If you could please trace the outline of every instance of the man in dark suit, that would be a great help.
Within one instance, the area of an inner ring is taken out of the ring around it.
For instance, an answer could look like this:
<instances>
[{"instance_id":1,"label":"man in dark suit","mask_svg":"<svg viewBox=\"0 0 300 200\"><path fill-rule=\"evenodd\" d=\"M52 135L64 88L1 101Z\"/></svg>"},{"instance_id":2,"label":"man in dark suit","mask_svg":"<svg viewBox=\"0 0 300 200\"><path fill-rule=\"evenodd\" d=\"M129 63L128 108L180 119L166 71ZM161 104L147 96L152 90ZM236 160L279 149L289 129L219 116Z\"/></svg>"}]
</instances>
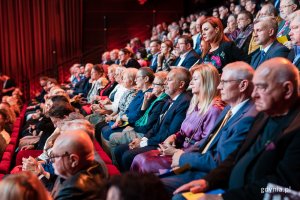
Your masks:
<instances>
[{"instance_id":1,"label":"man in dark suit","mask_svg":"<svg viewBox=\"0 0 300 200\"><path fill-rule=\"evenodd\" d=\"M276 36L278 26L275 18L271 17L262 17L254 21L254 26L253 37L256 44L260 45L260 48L255 51L252 56L251 61L251 66L255 69L262 63L267 60L274 57L287 57L289 53L289 49L285 46L278 42L277 43Z\"/></svg>"},{"instance_id":2,"label":"man in dark suit","mask_svg":"<svg viewBox=\"0 0 300 200\"><path fill-rule=\"evenodd\" d=\"M199 55L197 54L193 48L193 40L191 37L184 35L182 35L178 40L178 44L179 52L180 56L175 60L173 65L176 66L182 66L188 69L192 67L198 60L199 59Z\"/></svg>"},{"instance_id":3,"label":"man in dark suit","mask_svg":"<svg viewBox=\"0 0 300 200\"><path fill-rule=\"evenodd\" d=\"M261 112L255 120L241 148L235 151L217 168L213 170L206 176L202 179L191 182L178 188L175 193L189 189L194 192L201 192L217 188L227 188L226 192L220 195L204 195L204 199L210 199L251 200L262 199L264 195L262 191L270 182L295 190L300 190L300 173L299 169L300 163L300 148L299 144L300 140L300 126L299 122L300 118L300 105L298 92L299 84L299 73L297 69L291 62L284 58L273 58L260 65L256 71L253 78L254 88L252 95L255 101L256 109Z\"/></svg>"},{"instance_id":4,"label":"man in dark suit","mask_svg":"<svg viewBox=\"0 0 300 200\"><path fill-rule=\"evenodd\" d=\"M150 66L149 67L155 72L156 72L157 66L157 57L160 52L161 44L162 43L158 40L151 40L150 43L150 48L151 56L152 58L150 62Z\"/></svg>"},{"instance_id":5,"label":"man in dark suit","mask_svg":"<svg viewBox=\"0 0 300 200\"><path fill-rule=\"evenodd\" d=\"M250 99L253 88L252 79L254 71L248 63L240 62L234 62L224 67L220 83L218 87L221 92L221 99L228 104L228 105L219 116L214 127L210 132L209 136L203 141L195 145L192 151L183 152L182 150L178 150L173 157L172 167L182 167L187 164L190 166L190 170L178 175L169 176L161 179L169 192L173 192L177 188L183 184L202 177L217 166L244 141L246 134L249 130L255 117L257 112L253 103ZM227 116L231 114L229 118Z\"/></svg>"},{"instance_id":6,"label":"man in dark suit","mask_svg":"<svg viewBox=\"0 0 300 200\"><path fill-rule=\"evenodd\" d=\"M183 68L173 68L168 75L165 91L171 98L173 100L167 102L162 109L162 113L153 128L147 132L143 138L134 140L129 144L121 145L117 147L114 152L117 162L121 170L124 171L129 170L134 157L138 154L148 151L156 149L160 143L164 141L167 137L179 131L181 124L185 118L191 97L186 91L190 81L191 77L189 71Z\"/></svg>"},{"instance_id":7,"label":"man in dark suit","mask_svg":"<svg viewBox=\"0 0 300 200\"><path fill-rule=\"evenodd\" d=\"M295 16L293 20L291 21L290 26L291 31L290 29L289 35L294 46L293 47L293 48L288 56L289 60L300 70L300 16L298 15L299 16Z\"/></svg>"}]
</instances>

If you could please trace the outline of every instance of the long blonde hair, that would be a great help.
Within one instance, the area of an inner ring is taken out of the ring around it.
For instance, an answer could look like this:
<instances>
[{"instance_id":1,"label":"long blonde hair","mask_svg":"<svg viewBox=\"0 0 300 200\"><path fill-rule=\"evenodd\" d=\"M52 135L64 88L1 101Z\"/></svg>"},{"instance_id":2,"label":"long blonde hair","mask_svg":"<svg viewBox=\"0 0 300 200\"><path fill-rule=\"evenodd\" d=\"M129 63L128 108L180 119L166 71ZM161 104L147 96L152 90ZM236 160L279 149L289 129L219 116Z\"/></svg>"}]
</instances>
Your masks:
<instances>
[{"instance_id":1,"label":"long blonde hair","mask_svg":"<svg viewBox=\"0 0 300 200\"><path fill-rule=\"evenodd\" d=\"M191 73L193 74L197 71L200 75L200 84L201 89L198 95L194 94L191 101L188 111L188 114L194 111L196 107L198 107L198 111L200 115L205 114L210 106L214 100L214 99L219 98L219 91L217 88L220 82L220 76L217 69L213 66L210 64L199 64L201 65L196 65L191 69Z\"/></svg>"}]
</instances>

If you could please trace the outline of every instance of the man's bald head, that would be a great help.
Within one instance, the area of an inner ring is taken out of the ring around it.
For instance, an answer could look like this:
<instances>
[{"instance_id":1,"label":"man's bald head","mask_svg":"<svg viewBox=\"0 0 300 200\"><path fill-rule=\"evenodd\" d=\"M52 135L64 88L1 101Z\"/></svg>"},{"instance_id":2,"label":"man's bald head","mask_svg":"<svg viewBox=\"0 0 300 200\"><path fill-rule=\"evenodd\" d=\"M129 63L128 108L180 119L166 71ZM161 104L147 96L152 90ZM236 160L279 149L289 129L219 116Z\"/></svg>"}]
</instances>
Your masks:
<instances>
[{"instance_id":1,"label":"man's bald head","mask_svg":"<svg viewBox=\"0 0 300 200\"><path fill-rule=\"evenodd\" d=\"M77 154L83 162L89 160L93 160L94 158L94 150L93 143L89 136L85 131L81 130L75 130L71 131L66 131L57 138L54 144L54 145L53 149L58 150L61 152L67 152L70 154Z\"/></svg>"},{"instance_id":2,"label":"man's bald head","mask_svg":"<svg viewBox=\"0 0 300 200\"><path fill-rule=\"evenodd\" d=\"M277 57L266 61L259 66L255 72L253 79L254 86L254 90L252 96L255 101L256 109L259 111L263 111L272 116L281 116L287 114L292 107L295 103L298 98L298 92L299 74L298 70L288 59L282 58Z\"/></svg>"},{"instance_id":3,"label":"man's bald head","mask_svg":"<svg viewBox=\"0 0 300 200\"><path fill-rule=\"evenodd\" d=\"M266 61L259 66L256 71L256 74L260 74L270 78L273 81L278 83L282 83L286 81L291 81L296 90L295 91L295 92L299 92L298 91L299 71L298 70L290 61L284 58L277 57Z\"/></svg>"}]
</instances>

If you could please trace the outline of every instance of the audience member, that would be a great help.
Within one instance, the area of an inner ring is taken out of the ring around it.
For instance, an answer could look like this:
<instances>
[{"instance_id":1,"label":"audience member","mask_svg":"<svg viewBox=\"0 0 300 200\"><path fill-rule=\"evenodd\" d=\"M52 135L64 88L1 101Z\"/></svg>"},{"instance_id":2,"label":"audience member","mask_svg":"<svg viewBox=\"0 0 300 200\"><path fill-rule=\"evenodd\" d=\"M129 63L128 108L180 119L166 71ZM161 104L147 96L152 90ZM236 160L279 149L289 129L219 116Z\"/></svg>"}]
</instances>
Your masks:
<instances>
[{"instance_id":1,"label":"audience member","mask_svg":"<svg viewBox=\"0 0 300 200\"><path fill-rule=\"evenodd\" d=\"M132 52L131 52L126 48L124 48L119 50L119 59L120 63L119 64L126 67L127 68L135 68L139 69L141 67L139 63L134 59L132 57Z\"/></svg>"},{"instance_id":2,"label":"audience member","mask_svg":"<svg viewBox=\"0 0 300 200\"><path fill-rule=\"evenodd\" d=\"M292 20L290 24L290 29L289 35L294 46L290 53L288 57L299 70L300 70L300 14L297 14Z\"/></svg>"},{"instance_id":3,"label":"audience member","mask_svg":"<svg viewBox=\"0 0 300 200\"><path fill-rule=\"evenodd\" d=\"M210 63L214 65L218 69L219 73L222 73L222 68L229 63L240 60L244 60L244 61L248 59L246 55L239 49L238 49L234 43L230 41L225 35L223 31L223 27L220 19L212 17L208 17L210 18L205 19L201 27L202 31L202 39L204 43L203 47L204 47L200 61L200 63Z\"/></svg>"},{"instance_id":4,"label":"audience member","mask_svg":"<svg viewBox=\"0 0 300 200\"><path fill-rule=\"evenodd\" d=\"M161 44L160 40L151 40L150 43L150 51L151 55L150 66L149 66L155 73L157 70L158 60L158 56L160 53L161 48Z\"/></svg>"},{"instance_id":5,"label":"audience member","mask_svg":"<svg viewBox=\"0 0 300 200\"><path fill-rule=\"evenodd\" d=\"M108 83L108 81L105 76L103 67L101 66L103 65L94 65L91 71L91 76L92 84L91 88L88 93L87 96L87 101L88 103L92 103L95 99L94 97L99 93L99 90L103 89Z\"/></svg>"},{"instance_id":6,"label":"audience member","mask_svg":"<svg viewBox=\"0 0 300 200\"><path fill-rule=\"evenodd\" d=\"M3 75L5 74L0 73L0 81L4 82L3 83L3 87L1 91L3 97L4 96L11 96L14 89L15 89L16 85L13 79L12 79L7 75Z\"/></svg>"},{"instance_id":7,"label":"audience member","mask_svg":"<svg viewBox=\"0 0 300 200\"><path fill-rule=\"evenodd\" d=\"M242 11L238 14L237 19L237 21L238 27L240 31L237 37L234 41L239 49L240 49L245 53L247 54L248 53L249 45L251 38L251 36L253 31L253 27L252 20L253 22L253 17L251 13L247 11Z\"/></svg>"},{"instance_id":8,"label":"audience member","mask_svg":"<svg viewBox=\"0 0 300 200\"><path fill-rule=\"evenodd\" d=\"M254 21L254 29L253 34L254 42L259 45L260 45L260 49L256 50L253 54L251 60L251 66L255 69L262 63L267 60L271 58L278 57L287 57L289 53L289 49L280 43L276 41L276 35L278 26L276 21L275 18L266 16L268 17L261 17Z\"/></svg>"},{"instance_id":9,"label":"audience member","mask_svg":"<svg viewBox=\"0 0 300 200\"><path fill-rule=\"evenodd\" d=\"M166 200L170 199L158 177L152 174L140 174L129 172L119 176L115 176L111 178L108 184L108 189L106 199L109 200L147 200L152 200L157 199L162 200Z\"/></svg>"},{"instance_id":10,"label":"audience member","mask_svg":"<svg viewBox=\"0 0 300 200\"><path fill-rule=\"evenodd\" d=\"M93 143L88 134L81 130L77 130L75 131L67 131L56 139L51 153L49 156L54 168L55 173L59 176L56 181L53 189L51 193L54 199L103 199L104 187L104 175L101 167L94 159L94 154Z\"/></svg>"},{"instance_id":11,"label":"audience member","mask_svg":"<svg viewBox=\"0 0 300 200\"><path fill-rule=\"evenodd\" d=\"M184 67L188 69L192 67L197 61L199 58L198 54L197 54L193 48L193 41L191 37L182 35L184 36L179 37L178 42L178 47L179 45L178 51L180 55L174 62L173 65L176 66L180 66Z\"/></svg>"},{"instance_id":12,"label":"audience member","mask_svg":"<svg viewBox=\"0 0 300 200\"><path fill-rule=\"evenodd\" d=\"M173 44L171 40L165 40L165 41L161 43L161 52L158 54L157 59L157 67L156 71L169 71L171 70L170 66L171 66L175 59L174 55L171 53L173 49Z\"/></svg>"},{"instance_id":13,"label":"audience member","mask_svg":"<svg viewBox=\"0 0 300 200\"><path fill-rule=\"evenodd\" d=\"M9 175L2 180L0 182L0 187L1 199L6 200L34 200L32 199L39 200L49 200L53 199L51 197L43 185L36 176L30 172L22 172L17 174Z\"/></svg>"}]
</instances>

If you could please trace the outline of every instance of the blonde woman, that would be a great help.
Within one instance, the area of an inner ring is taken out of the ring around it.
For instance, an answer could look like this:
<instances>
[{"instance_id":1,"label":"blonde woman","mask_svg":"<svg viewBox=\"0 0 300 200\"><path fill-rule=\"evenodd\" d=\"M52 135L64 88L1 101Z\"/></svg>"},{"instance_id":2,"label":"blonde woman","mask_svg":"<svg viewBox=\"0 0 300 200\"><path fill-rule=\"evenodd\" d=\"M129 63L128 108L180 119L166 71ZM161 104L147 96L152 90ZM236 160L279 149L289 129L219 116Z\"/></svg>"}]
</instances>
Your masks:
<instances>
[{"instance_id":1,"label":"blonde woman","mask_svg":"<svg viewBox=\"0 0 300 200\"><path fill-rule=\"evenodd\" d=\"M210 64L195 65L192 70L193 77L190 85L193 95L186 117L181 126L180 131L168 137L160 147L160 149L147 152L136 156L131 166L131 171L148 172L158 173L158 169L167 169L171 167L172 156L175 152L177 148L181 148L186 149L195 143L202 140L208 135L221 111L223 110L224 106L219 96L219 92L216 87L219 85L220 79L217 69Z\"/></svg>"}]
</instances>

